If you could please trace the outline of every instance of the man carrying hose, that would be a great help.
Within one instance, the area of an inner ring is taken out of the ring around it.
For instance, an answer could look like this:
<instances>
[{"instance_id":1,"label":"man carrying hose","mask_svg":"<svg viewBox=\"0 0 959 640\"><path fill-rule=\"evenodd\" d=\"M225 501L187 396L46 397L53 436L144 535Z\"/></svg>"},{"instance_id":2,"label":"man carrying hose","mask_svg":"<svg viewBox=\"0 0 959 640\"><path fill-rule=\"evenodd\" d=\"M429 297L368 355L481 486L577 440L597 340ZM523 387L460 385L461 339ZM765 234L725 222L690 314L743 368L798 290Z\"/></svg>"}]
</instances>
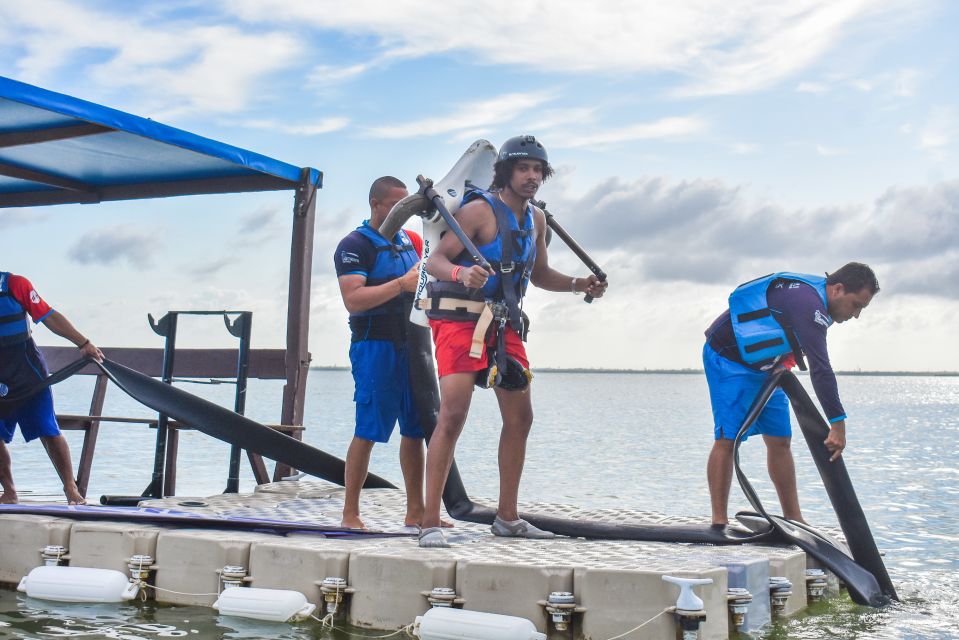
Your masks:
<instances>
[{"instance_id":1,"label":"man carrying hose","mask_svg":"<svg viewBox=\"0 0 959 640\"><path fill-rule=\"evenodd\" d=\"M494 387L503 422L499 446L500 493L497 515L492 528L493 535L544 539L554 536L520 519L517 510L518 492L525 456L526 444L533 418L529 384L531 376L523 342L528 327L520 306L528 283L550 291L584 293L601 298L608 286L594 275L576 278L556 271L548 265L544 211L529 204L545 179L552 175L545 148L531 135L509 138L500 150L491 191L474 190L467 193L455 219L492 267L490 272L476 265L454 233L446 233L427 261L426 270L438 280L430 285L423 303L434 336L441 400L437 423L427 451L425 511L419 542L421 547L448 547L440 525L440 502L457 441L467 418L474 386Z\"/></svg>"},{"instance_id":2,"label":"man carrying hose","mask_svg":"<svg viewBox=\"0 0 959 640\"><path fill-rule=\"evenodd\" d=\"M22 276L0 271L0 395L14 396L27 391L48 376L45 362L32 337L27 315L36 323L42 322L52 332L78 345L79 355L102 361L103 355L93 343L76 330L66 317L54 310L38 295L30 281ZM19 501L12 474L12 461L5 444L11 442L15 428L19 425L23 437L28 442L39 437L63 484L64 493L69 504L86 504L74 479L68 443L61 433L55 415L51 390L47 388L15 408L10 415L0 416L0 484L3 490L0 503L14 504Z\"/></svg>"},{"instance_id":3,"label":"man carrying hose","mask_svg":"<svg viewBox=\"0 0 959 640\"><path fill-rule=\"evenodd\" d=\"M422 240L418 235L401 230L389 240L377 232L393 205L409 194L403 182L392 176L383 176L373 181L369 194L370 218L340 242L333 256L341 295L350 316L351 341L349 353L355 385L356 418L355 433L346 455L344 508L341 525L350 528L366 528L360 516L359 497L367 476L372 450L376 442L387 443L398 421L401 433L400 460L407 496L406 526L419 526L423 510L424 438L420 417L413 401L409 377L409 354L406 344L407 318L418 276L418 262L422 249Z\"/></svg>"},{"instance_id":4,"label":"man carrying hose","mask_svg":"<svg viewBox=\"0 0 959 640\"><path fill-rule=\"evenodd\" d=\"M845 412L839 398L836 378L831 367L826 346L826 332L830 325L858 317L879 290L878 280L866 264L851 262L826 277L784 272L772 274L741 285L729 297L729 308L707 329L703 357L714 419L714 443L707 465L713 526L728 525L727 508L733 469L734 443L739 429L769 370L777 363L790 367L808 357L812 386L830 424L830 432L824 443L832 454L831 461L839 457L845 447ZM794 464L790 448L791 434L788 399L782 389L776 389L746 435L762 433L767 449L767 467L786 518L803 522L799 504Z\"/></svg>"}]
</instances>

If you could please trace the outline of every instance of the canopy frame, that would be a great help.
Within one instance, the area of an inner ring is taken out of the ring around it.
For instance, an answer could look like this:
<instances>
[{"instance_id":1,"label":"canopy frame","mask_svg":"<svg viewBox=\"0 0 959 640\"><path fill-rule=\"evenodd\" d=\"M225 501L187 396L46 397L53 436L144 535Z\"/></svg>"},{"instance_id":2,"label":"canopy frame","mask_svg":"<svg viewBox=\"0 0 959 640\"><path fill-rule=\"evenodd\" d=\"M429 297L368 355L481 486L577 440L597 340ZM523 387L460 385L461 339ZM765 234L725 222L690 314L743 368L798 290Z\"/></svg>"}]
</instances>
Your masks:
<instances>
[{"instance_id":1,"label":"canopy frame","mask_svg":"<svg viewBox=\"0 0 959 640\"><path fill-rule=\"evenodd\" d=\"M285 362L286 375L280 420L285 425L302 425L307 374L311 358L308 347L311 278L317 189L322 188L322 172L309 167L299 167L145 118L0 76L0 208L79 204L192 195L294 190L289 278ZM289 469L278 463L274 478L288 475Z\"/></svg>"}]
</instances>

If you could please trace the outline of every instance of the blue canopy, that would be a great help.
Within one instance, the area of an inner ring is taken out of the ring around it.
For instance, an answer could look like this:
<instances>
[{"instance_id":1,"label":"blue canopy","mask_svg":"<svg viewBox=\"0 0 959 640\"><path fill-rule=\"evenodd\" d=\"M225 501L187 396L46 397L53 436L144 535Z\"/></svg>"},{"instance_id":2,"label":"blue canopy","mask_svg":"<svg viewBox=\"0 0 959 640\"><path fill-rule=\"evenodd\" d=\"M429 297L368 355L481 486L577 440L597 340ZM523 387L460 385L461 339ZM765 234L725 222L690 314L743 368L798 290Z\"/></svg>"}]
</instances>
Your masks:
<instances>
[{"instance_id":1,"label":"blue canopy","mask_svg":"<svg viewBox=\"0 0 959 640\"><path fill-rule=\"evenodd\" d=\"M0 76L0 207L18 207L215 193L227 193L295 189L303 182L318 188L323 175L315 169L302 168L130 114Z\"/></svg>"}]
</instances>

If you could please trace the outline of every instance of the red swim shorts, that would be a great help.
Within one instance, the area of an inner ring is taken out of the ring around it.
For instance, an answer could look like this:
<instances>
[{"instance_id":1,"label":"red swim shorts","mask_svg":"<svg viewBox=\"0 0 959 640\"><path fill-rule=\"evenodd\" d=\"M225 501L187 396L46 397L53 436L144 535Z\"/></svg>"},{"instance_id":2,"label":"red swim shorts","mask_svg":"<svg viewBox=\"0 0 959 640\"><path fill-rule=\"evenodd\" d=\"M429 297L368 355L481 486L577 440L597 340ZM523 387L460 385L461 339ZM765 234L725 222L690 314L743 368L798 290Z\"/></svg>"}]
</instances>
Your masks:
<instances>
[{"instance_id":1,"label":"red swim shorts","mask_svg":"<svg viewBox=\"0 0 959 640\"><path fill-rule=\"evenodd\" d=\"M430 320L429 323L432 331L439 378L453 373L474 372L487 368L489 346L495 346L488 337L481 358L472 358L469 354L471 347L475 323L467 321L441 320ZM529 365L524 345L518 334L512 328L506 327L505 340L507 353L528 369Z\"/></svg>"}]
</instances>

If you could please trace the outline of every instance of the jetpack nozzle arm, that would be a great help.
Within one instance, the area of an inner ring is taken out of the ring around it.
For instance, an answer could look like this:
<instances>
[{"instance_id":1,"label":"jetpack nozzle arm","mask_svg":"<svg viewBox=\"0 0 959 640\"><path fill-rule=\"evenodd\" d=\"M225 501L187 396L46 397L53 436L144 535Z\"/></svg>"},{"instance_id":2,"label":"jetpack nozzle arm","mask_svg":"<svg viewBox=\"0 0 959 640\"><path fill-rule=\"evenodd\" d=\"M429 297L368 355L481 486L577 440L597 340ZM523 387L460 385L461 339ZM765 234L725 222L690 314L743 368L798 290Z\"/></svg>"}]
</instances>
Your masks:
<instances>
[{"instance_id":1,"label":"jetpack nozzle arm","mask_svg":"<svg viewBox=\"0 0 959 640\"><path fill-rule=\"evenodd\" d=\"M547 224L564 242L594 275L596 275L600 282L605 282L607 278L606 274L602 269L570 235L556 220L554 216L546 209L546 203L542 201L531 200L530 203L544 211ZM583 300L588 303L592 303L593 297L590 295L586 295Z\"/></svg>"},{"instance_id":2,"label":"jetpack nozzle arm","mask_svg":"<svg viewBox=\"0 0 959 640\"><path fill-rule=\"evenodd\" d=\"M470 238L466 235L459 223L449 211L442 196L437 193L433 186L433 181L419 174L416 179L420 187L419 192L423 195L432 203L451 230L461 242L475 263L490 272L491 267L488 261L484 258Z\"/></svg>"}]
</instances>

